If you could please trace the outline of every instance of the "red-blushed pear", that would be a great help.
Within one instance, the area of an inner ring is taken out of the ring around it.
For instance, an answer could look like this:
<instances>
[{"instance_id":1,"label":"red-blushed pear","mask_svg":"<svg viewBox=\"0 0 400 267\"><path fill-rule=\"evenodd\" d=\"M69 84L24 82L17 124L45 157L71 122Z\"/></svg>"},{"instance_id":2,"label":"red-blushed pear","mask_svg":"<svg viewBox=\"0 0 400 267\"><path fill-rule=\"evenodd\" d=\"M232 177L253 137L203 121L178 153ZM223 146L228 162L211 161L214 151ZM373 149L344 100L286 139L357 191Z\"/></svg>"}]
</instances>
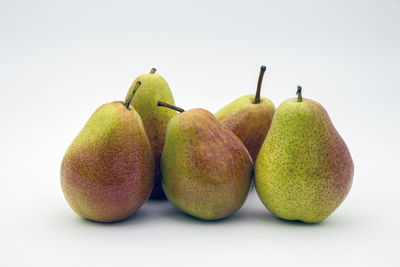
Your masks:
<instances>
[{"instance_id":1,"label":"red-blushed pear","mask_svg":"<svg viewBox=\"0 0 400 267\"><path fill-rule=\"evenodd\" d=\"M215 114L216 118L225 126L233 132L240 138L247 148L251 156L254 164L260 148L267 134L270 127L275 110L274 104L268 99L260 96L261 86L266 67L262 65L260 71L257 88L256 95L246 95L235 100L220 110Z\"/></svg>"},{"instance_id":2,"label":"red-blushed pear","mask_svg":"<svg viewBox=\"0 0 400 267\"><path fill-rule=\"evenodd\" d=\"M162 190L160 180L160 162L164 144L167 125L171 118L176 115L176 111L169 109L162 109L158 108L157 103L158 99L169 103L174 104L174 98L167 82L162 76L156 73L156 69L152 67L150 73L141 75L135 79L126 97L127 99L129 97L137 81L141 81L141 87L132 99L132 107L138 112L141 117L152 147L155 160L155 185L150 197L157 199L165 199L165 196Z\"/></svg>"},{"instance_id":3,"label":"red-blushed pear","mask_svg":"<svg viewBox=\"0 0 400 267\"><path fill-rule=\"evenodd\" d=\"M351 188L354 168L352 158L346 145L332 123L325 109L318 103L312 100L302 98L301 87L299 86L297 91L298 97L289 99L280 104L275 113L269 133L261 148L255 164L255 184L256 190L263 204L275 215L286 220L298 220L309 223L317 223L328 217L343 201Z\"/></svg>"},{"instance_id":4,"label":"red-blushed pear","mask_svg":"<svg viewBox=\"0 0 400 267\"><path fill-rule=\"evenodd\" d=\"M161 183L168 200L178 209L197 218L205 220L215 220L224 218L236 212L243 204L248 194L252 177L252 161L245 146L238 137L220 123L211 112L203 109L194 109L186 111L159 101L160 106L168 107L182 112L171 119L167 128L166 138L161 163L162 176Z\"/></svg>"},{"instance_id":5,"label":"red-blushed pear","mask_svg":"<svg viewBox=\"0 0 400 267\"><path fill-rule=\"evenodd\" d=\"M154 159L151 146L140 117L130 103L134 94L140 85L139 80L126 102L117 101L105 104L98 108L69 147L63 159L61 167L61 185L65 198L72 209L81 217L100 222L110 222L122 220L130 216L137 211L148 198L154 185Z\"/></svg>"}]
</instances>

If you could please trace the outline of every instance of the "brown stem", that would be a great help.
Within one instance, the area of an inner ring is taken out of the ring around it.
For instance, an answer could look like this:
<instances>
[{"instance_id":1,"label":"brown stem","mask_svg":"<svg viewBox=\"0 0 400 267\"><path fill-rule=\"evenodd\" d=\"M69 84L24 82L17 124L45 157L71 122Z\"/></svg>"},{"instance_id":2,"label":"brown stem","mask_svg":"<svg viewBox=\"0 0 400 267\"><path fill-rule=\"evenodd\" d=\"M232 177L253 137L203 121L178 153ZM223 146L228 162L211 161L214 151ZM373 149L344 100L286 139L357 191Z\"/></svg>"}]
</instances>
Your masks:
<instances>
[{"instance_id":1,"label":"brown stem","mask_svg":"<svg viewBox=\"0 0 400 267\"><path fill-rule=\"evenodd\" d=\"M184 112L184 109L177 107L161 101L158 101L157 104L159 106L161 106L169 108L175 110L179 112Z\"/></svg>"},{"instance_id":2,"label":"brown stem","mask_svg":"<svg viewBox=\"0 0 400 267\"><path fill-rule=\"evenodd\" d=\"M266 70L266 66L261 66L258 80L257 88L254 104L256 104L260 103L260 95L262 82L264 74Z\"/></svg>"},{"instance_id":3,"label":"brown stem","mask_svg":"<svg viewBox=\"0 0 400 267\"><path fill-rule=\"evenodd\" d=\"M129 109L129 106L132 100L134 95L139 87L140 87L141 83L142 82L138 81L137 82L129 97L127 99L125 103L126 108Z\"/></svg>"},{"instance_id":4,"label":"brown stem","mask_svg":"<svg viewBox=\"0 0 400 267\"><path fill-rule=\"evenodd\" d=\"M154 74L156 72L156 68L152 68L150 72L150 74Z\"/></svg>"},{"instance_id":5,"label":"brown stem","mask_svg":"<svg viewBox=\"0 0 400 267\"><path fill-rule=\"evenodd\" d=\"M297 97L297 102L302 102L302 87L299 85L298 85L296 93Z\"/></svg>"}]
</instances>

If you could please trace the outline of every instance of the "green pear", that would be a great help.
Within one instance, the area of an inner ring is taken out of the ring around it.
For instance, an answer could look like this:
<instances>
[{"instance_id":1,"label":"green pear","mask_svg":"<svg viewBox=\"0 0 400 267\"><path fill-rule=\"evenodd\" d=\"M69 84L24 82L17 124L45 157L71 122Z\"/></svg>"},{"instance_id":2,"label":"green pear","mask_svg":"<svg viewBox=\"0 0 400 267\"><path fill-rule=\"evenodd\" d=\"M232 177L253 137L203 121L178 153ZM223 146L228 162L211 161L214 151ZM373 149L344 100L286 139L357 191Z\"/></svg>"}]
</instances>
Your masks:
<instances>
[{"instance_id":1,"label":"green pear","mask_svg":"<svg viewBox=\"0 0 400 267\"><path fill-rule=\"evenodd\" d=\"M317 223L328 217L343 201L351 188L354 169L352 158L345 143L333 125L325 109L318 103L312 100L302 98L300 85L297 93L299 97L286 100L276 110L269 133L261 148L255 164L255 184L256 190L263 204L275 215L286 220L297 220L309 223Z\"/></svg>"},{"instance_id":2,"label":"green pear","mask_svg":"<svg viewBox=\"0 0 400 267\"><path fill-rule=\"evenodd\" d=\"M160 101L159 105L173 108L182 112L171 119L167 128L166 139L161 163L162 175L162 186L169 201L178 209L197 218L205 220L215 220L224 218L232 214L242 206L248 194L252 177L252 161L244 144L232 132L217 121L213 114L203 109L194 109L187 111L169 105Z\"/></svg>"},{"instance_id":3,"label":"green pear","mask_svg":"<svg viewBox=\"0 0 400 267\"><path fill-rule=\"evenodd\" d=\"M260 96L262 80L266 67L262 65L260 72L256 94L257 95L246 95L235 100L220 110L215 114L216 118L225 126L237 135L245 145L251 156L254 163L255 161L261 146L269 130L275 110L274 104L268 99Z\"/></svg>"},{"instance_id":4,"label":"green pear","mask_svg":"<svg viewBox=\"0 0 400 267\"><path fill-rule=\"evenodd\" d=\"M174 104L174 99L168 84L162 76L155 73L157 69L153 68L149 74L140 75L132 84L131 88L128 93L126 99L130 96L133 89L137 81L141 81L141 86L139 91L133 96L132 105L141 117L152 147L155 160L155 185L150 198L164 199L165 197L161 187L160 178L160 165L161 157L165 140L165 135L168 122L177 113L173 110L169 109L159 109L156 101L161 100L169 103Z\"/></svg>"},{"instance_id":5,"label":"green pear","mask_svg":"<svg viewBox=\"0 0 400 267\"><path fill-rule=\"evenodd\" d=\"M63 159L61 169L61 185L65 198L72 209L81 217L100 222L111 222L124 219L136 212L148 198L154 185L154 159L150 142L147 136L141 119L139 115L130 104L131 96L126 103L118 101L105 104L99 107L90 118L84 127L69 147ZM141 84L137 83L135 90Z\"/></svg>"}]
</instances>

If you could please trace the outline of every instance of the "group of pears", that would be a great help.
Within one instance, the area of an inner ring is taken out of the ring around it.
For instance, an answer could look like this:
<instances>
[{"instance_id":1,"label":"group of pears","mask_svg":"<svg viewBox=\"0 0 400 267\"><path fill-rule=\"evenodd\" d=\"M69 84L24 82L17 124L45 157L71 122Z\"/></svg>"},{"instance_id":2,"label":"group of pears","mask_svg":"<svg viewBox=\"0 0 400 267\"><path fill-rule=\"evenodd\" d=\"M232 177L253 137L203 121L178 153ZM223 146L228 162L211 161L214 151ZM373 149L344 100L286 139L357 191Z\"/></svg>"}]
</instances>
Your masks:
<instances>
[{"instance_id":1,"label":"group of pears","mask_svg":"<svg viewBox=\"0 0 400 267\"><path fill-rule=\"evenodd\" d=\"M132 84L124 101L109 102L98 108L69 147L63 159L61 169L61 186L67 202L78 215L87 219L102 222L110 222L122 220L134 214L148 198L167 199L179 210L203 220L218 220L231 215L243 205L252 186L253 175L255 188L263 204L276 216L288 220L297 220L309 223L316 223L325 219L341 204L351 188L354 167L348 148L334 127L326 111L319 103L302 97L301 87L297 87L297 97L286 100L275 110L274 104L268 99L260 96L261 85L266 67L261 66L256 95L247 95L237 99L214 114L204 109L198 108L186 111L176 106L170 89L164 78L156 73L154 68L147 74L140 75Z\"/></svg>"}]
</instances>

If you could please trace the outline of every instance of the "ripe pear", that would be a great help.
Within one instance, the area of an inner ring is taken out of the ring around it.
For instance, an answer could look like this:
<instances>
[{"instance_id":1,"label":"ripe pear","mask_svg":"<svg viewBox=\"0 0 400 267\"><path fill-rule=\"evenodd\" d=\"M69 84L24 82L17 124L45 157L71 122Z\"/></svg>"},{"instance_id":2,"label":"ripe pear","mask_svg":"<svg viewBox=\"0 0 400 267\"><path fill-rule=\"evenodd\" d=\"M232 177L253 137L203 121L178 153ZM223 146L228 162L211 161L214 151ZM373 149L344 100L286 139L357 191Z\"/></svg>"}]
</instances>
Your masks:
<instances>
[{"instance_id":1,"label":"ripe pear","mask_svg":"<svg viewBox=\"0 0 400 267\"><path fill-rule=\"evenodd\" d=\"M269 133L261 148L255 164L255 184L256 190L263 204L275 215L286 220L297 220L309 223L317 223L328 217L343 201L351 188L354 169L352 158L344 141L336 130L323 106L312 100L302 98L300 85L297 93L299 97L286 100L276 110Z\"/></svg>"},{"instance_id":2,"label":"ripe pear","mask_svg":"<svg viewBox=\"0 0 400 267\"><path fill-rule=\"evenodd\" d=\"M213 114L203 109L194 109L187 111L169 105L160 101L160 105L174 108L182 112L171 119L167 128L166 139L161 163L162 177L162 186L169 201L178 209L197 218L205 220L215 220L224 218L232 214L242 206L248 194L252 177L252 161L244 144L232 132L217 121Z\"/></svg>"},{"instance_id":3,"label":"ripe pear","mask_svg":"<svg viewBox=\"0 0 400 267\"><path fill-rule=\"evenodd\" d=\"M260 71L257 88L256 95L246 95L235 100L220 110L215 114L216 118L225 126L237 135L245 145L251 156L254 163L256 159L261 146L269 130L275 110L274 104L268 99L260 96L261 86L266 67L262 65Z\"/></svg>"},{"instance_id":4,"label":"ripe pear","mask_svg":"<svg viewBox=\"0 0 400 267\"><path fill-rule=\"evenodd\" d=\"M151 143L155 160L155 185L150 198L163 199L166 198L161 188L160 177L160 165L161 157L165 140L165 135L168 122L176 113L176 111L169 109L160 109L157 105L157 101L160 100L170 103L174 105L174 99L168 84L162 76L155 73L157 69L153 68L150 73L141 75L135 79L126 97L127 99L129 97L137 81L141 81L141 85L140 89L134 96L132 102L133 108L138 112L142 119L146 131Z\"/></svg>"},{"instance_id":5,"label":"ripe pear","mask_svg":"<svg viewBox=\"0 0 400 267\"><path fill-rule=\"evenodd\" d=\"M148 198L154 185L154 159L150 142L147 136L141 119L139 115L130 104L131 96L128 102L117 101L105 104L99 107L90 118L84 127L69 147L63 159L61 169L61 185L65 198L72 209L80 216L94 221L105 222L119 221L128 217L137 211ZM141 84L137 83L136 89Z\"/></svg>"}]
</instances>

